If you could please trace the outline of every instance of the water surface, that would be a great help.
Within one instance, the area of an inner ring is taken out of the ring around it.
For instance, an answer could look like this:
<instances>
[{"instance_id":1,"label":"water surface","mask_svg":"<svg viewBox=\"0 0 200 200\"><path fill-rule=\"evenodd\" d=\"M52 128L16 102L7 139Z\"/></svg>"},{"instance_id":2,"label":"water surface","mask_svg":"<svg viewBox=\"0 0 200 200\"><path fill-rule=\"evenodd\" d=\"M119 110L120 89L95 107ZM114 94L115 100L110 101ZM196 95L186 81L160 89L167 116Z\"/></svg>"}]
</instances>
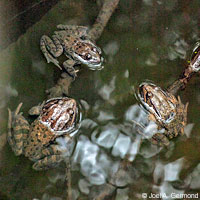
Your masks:
<instances>
[{"instance_id":1,"label":"water surface","mask_svg":"<svg viewBox=\"0 0 200 200\"><path fill-rule=\"evenodd\" d=\"M183 102L189 102L187 131L188 137L179 137L173 140L168 148L161 149L152 145L138 133L138 127L133 125L132 119L143 124L147 123L147 117L144 111L139 107L133 91L143 80L150 80L164 89L178 78L185 67L190 56L189 52L199 37L199 20L200 2L196 0L185 1L177 0L148 0L138 1L130 0L120 2L118 9L114 13L97 44L103 49L106 59L104 69L100 71L90 71L83 65L78 77L72 84L70 90L70 96L80 101L84 109L82 126L75 140L76 146L72 155L72 187L73 199L94 199L99 192L107 190L110 194L114 193L113 199L119 200L132 199L142 199L142 193L161 193L169 196L173 193L178 194L188 193L195 194L200 192L200 128L199 124L200 108L200 84L198 75L192 78L185 90L179 93ZM1 129L0 134L1 147L0 160L0 199L39 199L44 200L49 199L56 200L67 199L67 186L65 180L65 165L61 164L60 168L40 172L34 171L31 167L33 163L23 156L16 157L5 140L5 134L7 130L7 107L14 110L20 102L24 102L22 109L24 116L28 117L28 110L33 106L43 101L46 97L45 90L53 86L60 75L60 71L52 64L47 64L39 48L40 37L44 34L51 35L57 24L74 24L92 26L100 8L94 1L83 0L79 1L61 1L14 43L1 52L0 107L1 111L0 122ZM125 162L128 156L130 162ZM122 165L127 167L118 168Z\"/></svg>"}]
</instances>

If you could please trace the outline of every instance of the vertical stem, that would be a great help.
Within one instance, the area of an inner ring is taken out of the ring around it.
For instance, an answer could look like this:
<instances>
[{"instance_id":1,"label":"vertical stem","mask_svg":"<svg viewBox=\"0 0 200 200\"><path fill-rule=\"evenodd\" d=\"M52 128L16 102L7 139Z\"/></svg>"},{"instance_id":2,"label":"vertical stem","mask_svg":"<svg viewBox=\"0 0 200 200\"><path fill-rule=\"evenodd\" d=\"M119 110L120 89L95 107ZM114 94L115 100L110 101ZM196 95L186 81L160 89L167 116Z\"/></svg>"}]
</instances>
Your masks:
<instances>
[{"instance_id":1,"label":"vertical stem","mask_svg":"<svg viewBox=\"0 0 200 200\"><path fill-rule=\"evenodd\" d=\"M173 94L175 95L178 91L178 90L183 89L185 88L187 84L194 74L200 70L200 46L198 43L198 46L193 50L193 54L191 60L191 61L188 66L184 71L181 77L177 80L170 86L168 87L168 91Z\"/></svg>"},{"instance_id":2,"label":"vertical stem","mask_svg":"<svg viewBox=\"0 0 200 200\"><path fill-rule=\"evenodd\" d=\"M71 169L70 158L68 158L66 162L66 174L67 188L67 200L72 200L72 195L71 180Z\"/></svg>"},{"instance_id":3,"label":"vertical stem","mask_svg":"<svg viewBox=\"0 0 200 200\"><path fill-rule=\"evenodd\" d=\"M98 15L96 20L92 28L89 32L89 34L92 40L96 41L101 35L103 31L105 26L107 25L108 21L110 18L112 14L116 8L119 2L119 0L104 0L104 3L101 10L100 9L99 15Z\"/></svg>"}]
</instances>

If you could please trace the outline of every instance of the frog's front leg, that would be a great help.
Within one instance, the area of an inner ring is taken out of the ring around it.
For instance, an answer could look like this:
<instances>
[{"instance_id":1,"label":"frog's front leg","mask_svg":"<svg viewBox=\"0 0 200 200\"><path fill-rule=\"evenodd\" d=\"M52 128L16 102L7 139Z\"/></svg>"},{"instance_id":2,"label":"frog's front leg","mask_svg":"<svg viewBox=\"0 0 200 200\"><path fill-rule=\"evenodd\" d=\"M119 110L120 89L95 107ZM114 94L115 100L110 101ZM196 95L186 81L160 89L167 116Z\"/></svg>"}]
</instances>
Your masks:
<instances>
[{"instance_id":1,"label":"frog's front leg","mask_svg":"<svg viewBox=\"0 0 200 200\"><path fill-rule=\"evenodd\" d=\"M80 70L75 70L74 66L77 64L80 64L76 62L78 61L76 61L72 59L69 59L67 60L63 63L64 70L65 69L70 76L74 79L77 77L77 72Z\"/></svg>"},{"instance_id":2,"label":"frog's front leg","mask_svg":"<svg viewBox=\"0 0 200 200\"><path fill-rule=\"evenodd\" d=\"M22 113L19 113L22 103L20 103L16 109L16 111L12 113L10 109L8 109L9 118L8 121L8 137L7 135L8 142L10 145L15 154L15 155L19 155L23 153L24 141L27 137L29 132L30 127L28 122L27 121L22 115Z\"/></svg>"},{"instance_id":3,"label":"frog's front leg","mask_svg":"<svg viewBox=\"0 0 200 200\"><path fill-rule=\"evenodd\" d=\"M60 56L63 52L63 48L59 40L56 36L57 35L53 35L52 38L52 39L49 37L45 35L44 34L41 38L40 42L40 46L41 50L43 53L48 63L52 62L53 63L60 69L62 70L62 69L59 64L58 60L54 58L56 58Z\"/></svg>"},{"instance_id":4,"label":"frog's front leg","mask_svg":"<svg viewBox=\"0 0 200 200\"><path fill-rule=\"evenodd\" d=\"M156 145L161 146L168 146L169 145L169 141L167 137L162 133L156 133L156 135L155 133L151 139L151 142Z\"/></svg>"},{"instance_id":5,"label":"frog's front leg","mask_svg":"<svg viewBox=\"0 0 200 200\"><path fill-rule=\"evenodd\" d=\"M39 159L34 163L33 168L34 169L39 171L40 170L45 170L56 167L63 159L63 153L64 153L59 147L59 145L51 145L48 147L44 148L38 157L34 157L37 159Z\"/></svg>"}]
</instances>

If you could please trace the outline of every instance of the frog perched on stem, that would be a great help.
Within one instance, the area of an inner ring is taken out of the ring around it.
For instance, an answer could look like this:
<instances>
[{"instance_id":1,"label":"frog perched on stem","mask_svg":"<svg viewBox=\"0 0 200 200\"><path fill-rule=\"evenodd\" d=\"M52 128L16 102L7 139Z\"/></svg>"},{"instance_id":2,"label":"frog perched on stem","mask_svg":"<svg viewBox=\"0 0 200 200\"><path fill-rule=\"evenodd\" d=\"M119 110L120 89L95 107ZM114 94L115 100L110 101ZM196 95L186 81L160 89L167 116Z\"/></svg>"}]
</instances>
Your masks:
<instances>
[{"instance_id":1,"label":"frog perched on stem","mask_svg":"<svg viewBox=\"0 0 200 200\"><path fill-rule=\"evenodd\" d=\"M52 39L44 34L41 38L40 43L41 50L46 58L48 63L51 62L61 69L62 69L57 59L55 59L63 54L69 59L63 63L63 66L69 74L74 78L76 77L76 71L73 66L77 64L85 64L92 70L99 70L103 68L102 64L103 60L101 49L94 44L89 37L87 33L88 28L83 26L67 25L58 25L57 27L60 31L55 31Z\"/></svg>"},{"instance_id":2,"label":"frog perched on stem","mask_svg":"<svg viewBox=\"0 0 200 200\"><path fill-rule=\"evenodd\" d=\"M39 170L51 168L55 166L64 159L62 155L63 151L56 142L56 139L62 137L66 140L70 141L72 135L78 130L80 117L79 116L79 111L78 106L75 100L67 97L61 98L54 98L47 101L41 106L37 107L32 114L39 114L39 116L30 126L26 119L22 115L22 113L19 113L22 103L19 104L15 112L12 113L8 108L9 114L8 129L8 141L12 149L17 156L23 154L31 160L35 162L33 166L34 170Z\"/></svg>"},{"instance_id":3,"label":"frog perched on stem","mask_svg":"<svg viewBox=\"0 0 200 200\"><path fill-rule=\"evenodd\" d=\"M168 92L163 90L159 87L152 83L142 83L139 87L139 92L138 96L143 106L148 113L149 115L149 119L155 122L158 126L158 130L162 129L162 128L166 131L163 133L157 133L152 137L152 141L154 144L158 144L162 146L165 145L165 146L169 145L169 141L168 138L170 139L179 135L183 135L184 133L184 127L186 126L187 118L187 111L188 103L185 104L187 105L182 104L180 97L176 98L175 96Z\"/></svg>"}]
</instances>

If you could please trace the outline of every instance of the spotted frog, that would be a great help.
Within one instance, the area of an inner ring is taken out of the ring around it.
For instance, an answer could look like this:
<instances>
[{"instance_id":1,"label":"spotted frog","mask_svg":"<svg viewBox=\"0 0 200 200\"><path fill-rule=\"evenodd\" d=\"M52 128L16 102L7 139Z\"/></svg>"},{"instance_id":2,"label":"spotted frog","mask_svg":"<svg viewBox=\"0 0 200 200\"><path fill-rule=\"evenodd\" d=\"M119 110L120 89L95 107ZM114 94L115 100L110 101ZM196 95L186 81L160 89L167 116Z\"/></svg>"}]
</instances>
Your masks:
<instances>
[{"instance_id":1,"label":"spotted frog","mask_svg":"<svg viewBox=\"0 0 200 200\"><path fill-rule=\"evenodd\" d=\"M11 112L8 108L9 113L8 128L8 141L12 149L17 156L23 154L31 160L35 162L32 169L39 170L48 169L56 166L59 162L63 160L63 151L55 140L62 137L65 140L70 140L72 134L78 130L79 122L79 110L76 101L73 99L65 97L62 98L54 98L47 101L42 105L37 107L37 110L39 115L37 119L30 125L20 112L20 110L22 103L19 104L15 112Z\"/></svg>"},{"instance_id":2,"label":"spotted frog","mask_svg":"<svg viewBox=\"0 0 200 200\"><path fill-rule=\"evenodd\" d=\"M169 145L169 141L168 138L170 139L177 136L178 134L183 135L184 133L184 127L186 126L187 118L187 111L188 103L185 105L181 103L180 97L176 98L175 96L170 93L166 91L164 91L159 87L151 83L142 83L139 87L139 95L138 95L142 105L149 114L149 119L155 122L158 126L158 130L160 129L164 129L164 133L156 133L152 138L152 142L161 146L165 145L165 146Z\"/></svg>"},{"instance_id":3,"label":"spotted frog","mask_svg":"<svg viewBox=\"0 0 200 200\"><path fill-rule=\"evenodd\" d=\"M57 27L60 31L55 31L52 39L44 34L41 38L40 43L41 50L46 58L48 63L51 62L61 69L62 69L59 64L58 60L56 58L60 56L64 53L68 60L63 63L63 66L66 70L72 77L76 77L76 71L73 66L77 64L86 64L90 69L95 70L99 70L103 68L102 64L103 60L101 49L94 44L89 37L87 33L88 28L83 26L65 25L58 25Z\"/></svg>"}]
</instances>

